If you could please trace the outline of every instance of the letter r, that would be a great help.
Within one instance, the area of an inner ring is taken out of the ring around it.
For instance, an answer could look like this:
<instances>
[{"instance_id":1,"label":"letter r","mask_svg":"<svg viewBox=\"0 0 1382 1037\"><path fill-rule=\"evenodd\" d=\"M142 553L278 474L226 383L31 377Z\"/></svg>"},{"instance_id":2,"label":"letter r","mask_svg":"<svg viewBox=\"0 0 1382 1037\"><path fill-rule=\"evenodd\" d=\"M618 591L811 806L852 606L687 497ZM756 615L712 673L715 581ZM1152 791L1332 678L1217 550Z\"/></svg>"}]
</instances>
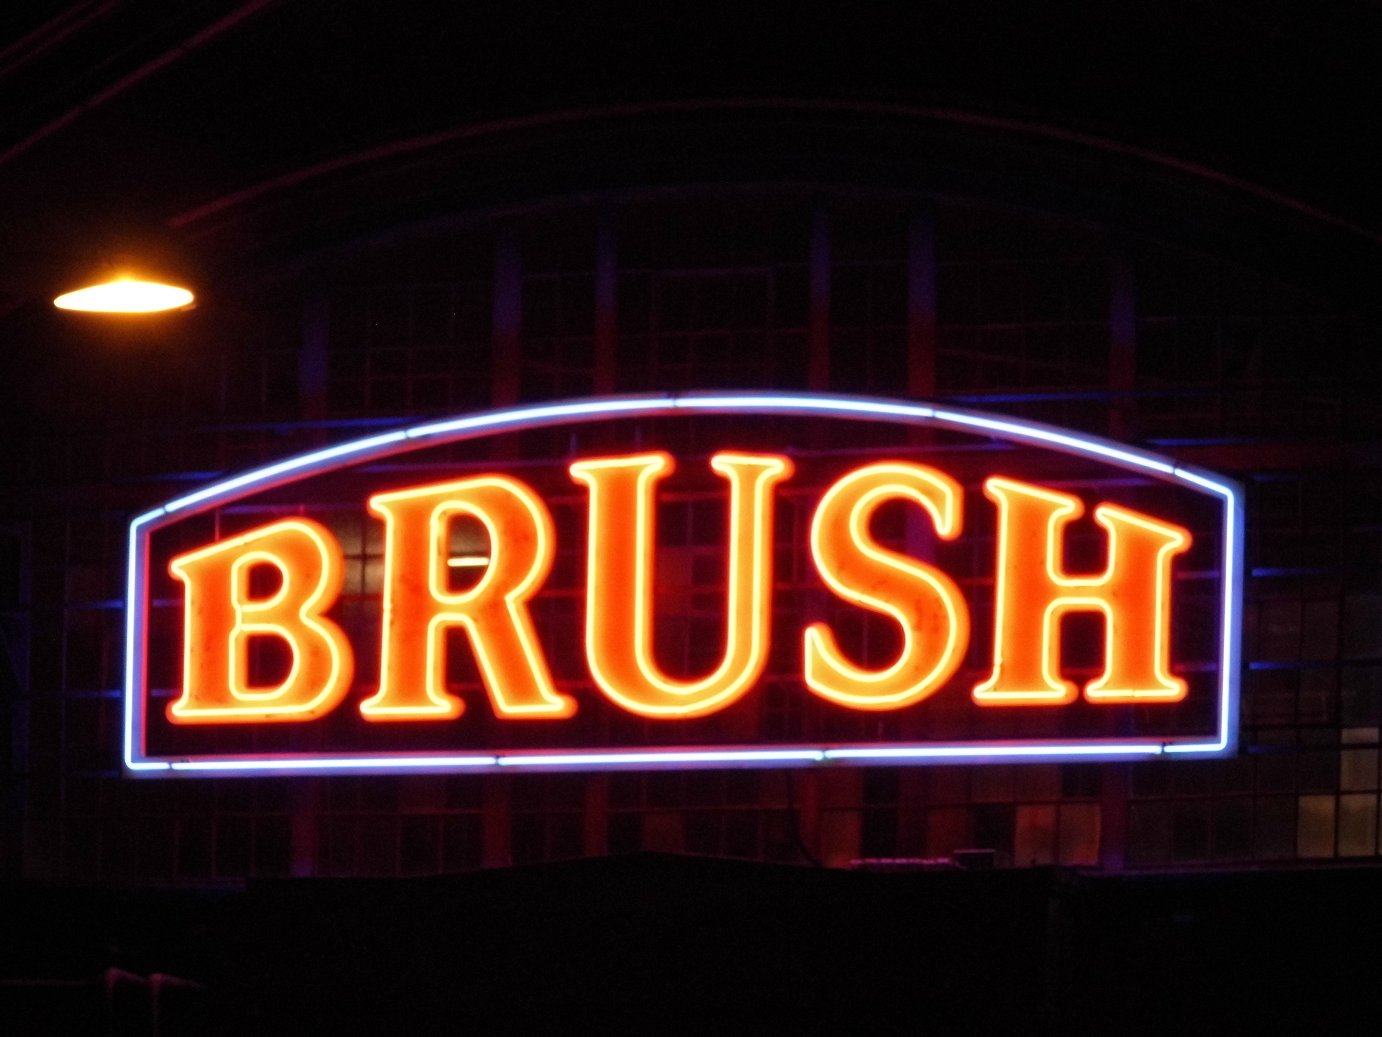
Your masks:
<instances>
[{"instance_id":1,"label":"letter r","mask_svg":"<svg viewBox=\"0 0 1382 1037\"><path fill-rule=\"evenodd\" d=\"M370 721L443 719L458 716L464 708L460 699L446 691L446 628L461 627L467 633L495 711L505 717L568 717L576 710L573 700L556 692L526 606L551 569L555 538L551 519L541 499L523 482L497 474L374 495L369 507L386 521L383 628L380 691L361 705L361 713ZM481 521L489 536L489 557L479 582L463 593L448 589L448 534L451 521L462 514Z\"/></svg>"}]
</instances>

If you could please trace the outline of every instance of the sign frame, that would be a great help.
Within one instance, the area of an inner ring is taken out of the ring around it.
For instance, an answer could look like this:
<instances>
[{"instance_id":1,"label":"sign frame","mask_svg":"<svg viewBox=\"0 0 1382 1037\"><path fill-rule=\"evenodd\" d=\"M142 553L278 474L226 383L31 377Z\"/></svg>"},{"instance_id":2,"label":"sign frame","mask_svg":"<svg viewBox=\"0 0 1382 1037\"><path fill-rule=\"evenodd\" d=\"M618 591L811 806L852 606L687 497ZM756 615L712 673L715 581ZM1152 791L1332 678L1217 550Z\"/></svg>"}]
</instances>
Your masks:
<instances>
[{"instance_id":1,"label":"sign frame","mask_svg":"<svg viewBox=\"0 0 1382 1037\"><path fill-rule=\"evenodd\" d=\"M1100 761L1232 755L1237 748L1244 550L1243 490L1235 481L1168 457L1082 433L1015 418L937 404L845 395L748 391L659 393L586 398L529 405L425 422L305 453L226 478L137 515L129 524L125 611L125 664L122 736L124 765L132 775L155 776L547 771L868 765ZM881 745L702 746L596 751L405 752L154 757L144 751L150 537L154 531L172 522L333 469L374 461L424 447L547 426L695 414L770 414L883 422L962 432L1078 456L1205 494L1221 502L1222 586L1218 607L1219 647L1215 736L1211 738L1132 738L1113 740L1029 740Z\"/></svg>"}]
</instances>

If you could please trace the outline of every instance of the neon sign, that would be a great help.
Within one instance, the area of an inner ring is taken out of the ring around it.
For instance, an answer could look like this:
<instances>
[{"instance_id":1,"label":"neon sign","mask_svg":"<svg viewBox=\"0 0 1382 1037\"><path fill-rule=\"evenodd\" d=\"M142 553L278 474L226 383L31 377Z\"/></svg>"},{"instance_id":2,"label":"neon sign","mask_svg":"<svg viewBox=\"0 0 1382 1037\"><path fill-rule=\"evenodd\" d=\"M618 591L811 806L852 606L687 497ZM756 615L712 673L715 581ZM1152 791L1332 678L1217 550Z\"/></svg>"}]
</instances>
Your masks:
<instances>
[{"instance_id":1,"label":"neon sign","mask_svg":"<svg viewBox=\"0 0 1382 1037\"><path fill-rule=\"evenodd\" d=\"M151 774L736 766L1113 758L1233 751L1243 514L1234 484L1147 453L1044 426L925 405L827 396L699 394L576 401L425 424L288 460L175 499L131 522L128 583L125 762L132 771ZM491 460L489 444L498 436L523 436L519 462Z\"/></svg>"}]
</instances>

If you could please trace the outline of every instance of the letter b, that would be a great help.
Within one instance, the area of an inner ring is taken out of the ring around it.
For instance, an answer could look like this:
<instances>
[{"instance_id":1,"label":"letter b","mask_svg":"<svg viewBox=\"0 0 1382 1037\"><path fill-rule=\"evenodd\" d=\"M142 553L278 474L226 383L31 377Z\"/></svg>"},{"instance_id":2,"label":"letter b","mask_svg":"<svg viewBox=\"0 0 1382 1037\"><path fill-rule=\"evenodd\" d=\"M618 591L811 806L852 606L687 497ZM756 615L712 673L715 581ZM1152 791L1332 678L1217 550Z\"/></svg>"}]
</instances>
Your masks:
<instances>
[{"instance_id":1,"label":"letter b","mask_svg":"<svg viewBox=\"0 0 1382 1037\"><path fill-rule=\"evenodd\" d=\"M184 682L182 696L168 707L168 719L176 724L305 721L331 711L346 692L352 679L353 655L341 629L323 615L337 599L343 575L339 543L322 525L302 518L274 523L172 560L169 571L185 585ZM288 675L274 687L249 685L249 644L252 637L275 637L287 645L292 659ZM254 597L249 580L254 567L266 565L277 570L282 580L277 590L266 597Z\"/></svg>"}]
</instances>

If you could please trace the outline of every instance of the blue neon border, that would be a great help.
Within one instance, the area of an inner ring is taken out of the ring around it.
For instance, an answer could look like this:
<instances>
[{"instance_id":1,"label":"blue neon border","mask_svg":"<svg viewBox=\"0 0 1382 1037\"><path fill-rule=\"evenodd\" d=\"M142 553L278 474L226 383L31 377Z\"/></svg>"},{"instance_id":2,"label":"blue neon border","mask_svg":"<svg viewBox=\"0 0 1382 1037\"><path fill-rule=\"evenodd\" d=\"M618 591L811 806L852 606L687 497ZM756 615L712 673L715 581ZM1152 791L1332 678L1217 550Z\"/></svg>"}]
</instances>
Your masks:
<instances>
[{"instance_id":1,"label":"blue neon border","mask_svg":"<svg viewBox=\"0 0 1382 1037\"><path fill-rule=\"evenodd\" d=\"M320 449L221 480L137 516L130 522L126 598L123 760L130 773L148 776L211 774L315 774L460 771L585 770L728 767L781 767L827 765L840 761L858 764L1124 760L1183 754L1204 757L1228 755L1236 750L1240 692L1238 672L1241 635L1244 515L1241 487L1234 481L1157 454L1043 424L940 405L853 396L754 392L686 392L578 399L512 408L429 422ZM680 413L769 414L873 420L952 429L1066 452L1192 488L1223 500L1223 588L1221 601L1218 735L1213 741L1151 738L1121 740L787 746L726 748L694 747L558 752L364 754L251 756L244 755L149 758L142 751L144 697L147 576L150 535L159 527L252 494L345 466L372 461L410 450L518 430L572 423L674 415Z\"/></svg>"}]
</instances>

